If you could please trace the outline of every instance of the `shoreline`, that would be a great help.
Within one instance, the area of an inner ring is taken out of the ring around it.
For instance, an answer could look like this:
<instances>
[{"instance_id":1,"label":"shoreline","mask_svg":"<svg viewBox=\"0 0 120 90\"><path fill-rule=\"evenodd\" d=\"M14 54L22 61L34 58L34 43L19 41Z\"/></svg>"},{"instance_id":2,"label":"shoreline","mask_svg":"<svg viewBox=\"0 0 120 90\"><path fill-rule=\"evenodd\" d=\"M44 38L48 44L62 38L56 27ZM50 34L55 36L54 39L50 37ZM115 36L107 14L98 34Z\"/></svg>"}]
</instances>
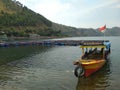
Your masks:
<instances>
[{"instance_id":1,"label":"shoreline","mask_svg":"<svg viewBox=\"0 0 120 90\"><path fill-rule=\"evenodd\" d=\"M44 39L49 39L62 38L66 38L62 36L40 36L38 37L8 37L8 40L22 40L26 39L31 40Z\"/></svg>"}]
</instances>

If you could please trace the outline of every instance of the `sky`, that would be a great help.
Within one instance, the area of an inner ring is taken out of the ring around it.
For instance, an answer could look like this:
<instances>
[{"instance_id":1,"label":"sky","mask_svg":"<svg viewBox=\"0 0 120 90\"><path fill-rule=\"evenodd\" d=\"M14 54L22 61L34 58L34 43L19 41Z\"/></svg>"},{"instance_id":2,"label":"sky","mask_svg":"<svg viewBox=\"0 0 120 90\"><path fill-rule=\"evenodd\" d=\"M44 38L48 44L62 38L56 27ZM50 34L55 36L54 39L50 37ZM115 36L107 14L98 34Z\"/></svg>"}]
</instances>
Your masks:
<instances>
[{"instance_id":1,"label":"sky","mask_svg":"<svg viewBox=\"0 0 120 90\"><path fill-rule=\"evenodd\" d=\"M116 26L120 27L120 0L16 0L18 1L22 3L22 4L26 6L30 9L42 15L51 21L57 23L69 26L71 26L79 28L98 28L105 25L106 23L107 28L116 27Z\"/></svg>"}]
</instances>

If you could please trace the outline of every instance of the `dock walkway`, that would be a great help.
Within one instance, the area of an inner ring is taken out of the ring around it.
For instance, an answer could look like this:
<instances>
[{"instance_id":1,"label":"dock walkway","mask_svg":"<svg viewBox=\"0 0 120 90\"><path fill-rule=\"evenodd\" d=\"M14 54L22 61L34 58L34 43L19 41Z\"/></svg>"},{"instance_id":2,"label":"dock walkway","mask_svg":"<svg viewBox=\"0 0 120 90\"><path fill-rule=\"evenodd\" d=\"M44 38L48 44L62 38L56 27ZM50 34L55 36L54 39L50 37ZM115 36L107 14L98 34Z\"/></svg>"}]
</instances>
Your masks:
<instances>
[{"instance_id":1,"label":"dock walkway","mask_svg":"<svg viewBox=\"0 0 120 90\"><path fill-rule=\"evenodd\" d=\"M25 46L29 45L27 46L31 45L35 45L50 46L78 46L83 44L84 43L88 44L87 43L95 44L95 43L99 45L103 44L104 41L102 40L42 40L40 41L21 41L7 42L2 42L0 43L0 47L4 47L17 46ZM108 41L107 39L106 41Z\"/></svg>"}]
</instances>

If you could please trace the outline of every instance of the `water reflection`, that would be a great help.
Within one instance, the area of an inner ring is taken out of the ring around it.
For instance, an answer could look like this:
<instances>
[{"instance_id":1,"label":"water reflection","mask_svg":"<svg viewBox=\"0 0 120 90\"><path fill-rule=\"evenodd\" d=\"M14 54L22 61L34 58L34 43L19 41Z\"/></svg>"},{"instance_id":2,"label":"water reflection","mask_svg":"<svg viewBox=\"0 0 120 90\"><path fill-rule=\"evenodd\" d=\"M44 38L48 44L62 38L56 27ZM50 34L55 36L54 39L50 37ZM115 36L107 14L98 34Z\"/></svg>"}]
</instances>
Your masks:
<instances>
[{"instance_id":1,"label":"water reflection","mask_svg":"<svg viewBox=\"0 0 120 90\"><path fill-rule=\"evenodd\" d=\"M109 59L107 62L101 70L95 73L89 77L86 78L84 77L79 78L78 81L76 88L76 90L106 90L107 87L111 85L110 84L109 80L111 72L110 67L111 64Z\"/></svg>"},{"instance_id":2,"label":"water reflection","mask_svg":"<svg viewBox=\"0 0 120 90\"><path fill-rule=\"evenodd\" d=\"M30 46L22 46L20 47L14 47L0 48L0 65L2 65L12 61L18 60L23 58L31 56L33 54L38 53L44 51L49 48L51 47L45 47L45 48L42 46L34 46L36 47Z\"/></svg>"},{"instance_id":3,"label":"water reflection","mask_svg":"<svg viewBox=\"0 0 120 90\"><path fill-rule=\"evenodd\" d=\"M1 62L0 69L0 90L45 90L43 89L48 90L75 90L76 83L76 79L73 75L73 74L72 70L74 66L73 67L72 61L76 56L78 59L79 52L78 47L55 47L50 47L34 46L36 47L30 46L27 46L23 47L16 47L0 48L0 54L1 52L0 59L1 61L3 60L7 61L3 63ZM73 77L75 78L70 78ZM8 57L5 57L6 56Z\"/></svg>"}]
</instances>

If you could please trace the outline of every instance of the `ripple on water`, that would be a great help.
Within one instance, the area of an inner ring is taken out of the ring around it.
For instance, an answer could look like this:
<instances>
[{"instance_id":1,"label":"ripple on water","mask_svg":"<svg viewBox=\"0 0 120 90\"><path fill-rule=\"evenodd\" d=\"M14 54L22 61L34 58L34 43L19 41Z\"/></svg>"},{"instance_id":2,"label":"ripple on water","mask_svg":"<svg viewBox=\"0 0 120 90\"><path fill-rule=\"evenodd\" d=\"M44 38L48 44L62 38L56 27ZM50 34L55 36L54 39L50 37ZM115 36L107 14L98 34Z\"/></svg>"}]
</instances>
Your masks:
<instances>
[{"instance_id":1,"label":"ripple on water","mask_svg":"<svg viewBox=\"0 0 120 90\"><path fill-rule=\"evenodd\" d=\"M0 72L1 70L0 75L2 75L0 79L2 79L0 80L4 82L1 82L0 89L4 88L8 90L14 89L21 90L19 89L24 90L38 90L42 88L42 90L50 89L50 90L55 88L59 88L56 90L65 90L69 88L69 80L70 80L68 76L68 73L70 76L70 73L73 78L73 73L71 72L62 71L46 69L42 68L20 68L11 66L7 65L9 66L1 66L0 70ZM6 72L4 71L5 69L6 71ZM72 80L71 81L72 83Z\"/></svg>"}]
</instances>

